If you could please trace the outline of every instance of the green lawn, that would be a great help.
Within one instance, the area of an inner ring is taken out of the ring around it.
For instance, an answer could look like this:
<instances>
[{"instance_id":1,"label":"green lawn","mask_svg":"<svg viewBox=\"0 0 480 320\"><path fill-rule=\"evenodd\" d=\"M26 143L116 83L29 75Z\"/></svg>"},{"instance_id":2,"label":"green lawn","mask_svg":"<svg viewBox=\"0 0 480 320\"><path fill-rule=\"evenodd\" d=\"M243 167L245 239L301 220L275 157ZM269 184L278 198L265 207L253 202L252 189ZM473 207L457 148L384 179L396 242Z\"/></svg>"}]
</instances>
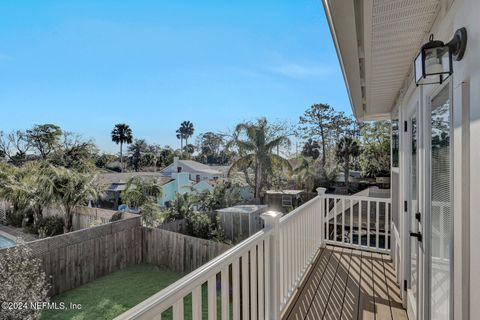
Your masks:
<instances>
[{"instance_id":1,"label":"green lawn","mask_svg":"<svg viewBox=\"0 0 480 320\"><path fill-rule=\"evenodd\" d=\"M63 302L68 306L73 303L82 305L82 310L47 310L43 312L41 319L53 319L57 320L64 319L86 320L93 319L112 319L127 310L174 282L182 277L180 274L152 265L143 264L145 265L132 266L120 271L115 272L75 289L63 293L53 298L52 302ZM191 319L191 294L184 299L185 319ZM206 284L202 286L202 301L207 302L207 290ZM171 310L168 310L162 314L162 319L171 319ZM203 319L206 319L207 313L207 308L206 303L202 303ZM220 297L218 294L217 299L217 312L220 316Z\"/></svg>"},{"instance_id":2,"label":"green lawn","mask_svg":"<svg viewBox=\"0 0 480 320\"><path fill-rule=\"evenodd\" d=\"M78 320L101 319L111 319L125 311L181 278L180 274L151 265L144 264L130 267L110 274L78 288L63 293L53 298L53 302L63 302L68 306L71 302L82 306L82 310L51 310L45 311L42 315L42 319L74 319Z\"/></svg>"}]
</instances>

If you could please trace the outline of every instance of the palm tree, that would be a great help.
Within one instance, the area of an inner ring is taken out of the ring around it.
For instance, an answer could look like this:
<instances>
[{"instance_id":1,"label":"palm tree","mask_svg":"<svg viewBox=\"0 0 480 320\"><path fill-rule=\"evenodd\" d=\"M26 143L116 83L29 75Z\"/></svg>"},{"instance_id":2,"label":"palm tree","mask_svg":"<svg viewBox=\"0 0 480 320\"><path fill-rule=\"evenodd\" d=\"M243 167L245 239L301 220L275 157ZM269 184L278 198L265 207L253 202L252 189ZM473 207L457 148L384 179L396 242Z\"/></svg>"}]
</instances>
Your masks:
<instances>
[{"instance_id":1,"label":"palm tree","mask_svg":"<svg viewBox=\"0 0 480 320\"><path fill-rule=\"evenodd\" d=\"M29 212L33 213L33 222L36 226L43 216L43 208L53 202L53 196L48 187L49 180L44 174L44 166L36 162L28 162L22 167L13 167L9 168L2 166L0 177L0 196L8 201L12 204L15 214L20 214L24 215Z\"/></svg>"},{"instance_id":2,"label":"palm tree","mask_svg":"<svg viewBox=\"0 0 480 320\"><path fill-rule=\"evenodd\" d=\"M314 186L316 171L313 165L313 159L308 157L301 157L299 165L295 168L294 168L293 172L296 176L299 185L306 189L307 192L311 192Z\"/></svg>"},{"instance_id":3,"label":"palm tree","mask_svg":"<svg viewBox=\"0 0 480 320\"><path fill-rule=\"evenodd\" d=\"M188 139L193 135L194 131L194 126L192 122L188 121L183 121L180 125L179 130L178 128L176 132L177 134L177 138L181 140L181 150L183 154L183 140L185 140L185 144L187 147L188 143Z\"/></svg>"},{"instance_id":4,"label":"palm tree","mask_svg":"<svg viewBox=\"0 0 480 320\"><path fill-rule=\"evenodd\" d=\"M12 205L13 211L16 214L23 214L28 205L28 198L25 194L23 181L25 177L26 171L20 167L16 167L12 165L4 163L0 163L0 199L7 201Z\"/></svg>"},{"instance_id":5,"label":"palm tree","mask_svg":"<svg viewBox=\"0 0 480 320\"><path fill-rule=\"evenodd\" d=\"M194 126L192 122L188 121L183 121L180 126L180 131L183 133L185 141L185 145L188 145L188 139L193 135L194 131Z\"/></svg>"},{"instance_id":6,"label":"palm tree","mask_svg":"<svg viewBox=\"0 0 480 320\"><path fill-rule=\"evenodd\" d=\"M132 135L132 131L129 125L125 124L121 123L123 124L116 124L113 129L111 133L111 135L112 141L116 143L116 144L120 144L120 155L121 169L123 172L123 145L124 143L128 144L132 143L133 136Z\"/></svg>"},{"instance_id":7,"label":"palm tree","mask_svg":"<svg viewBox=\"0 0 480 320\"><path fill-rule=\"evenodd\" d=\"M24 179L20 182L23 187L23 194L26 198L26 202L27 208L33 212L33 220L35 227L43 216L43 209L54 201L54 196L51 189L48 187L50 183L49 179L43 172L44 167L46 166L33 162L27 164L22 168L28 172L24 175Z\"/></svg>"},{"instance_id":8,"label":"palm tree","mask_svg":"<svg viewBox=\"0 0 480 320\"><path fill-rule=\"evenodd\" d=\"M285 168L292 169L289 161L278 155L273 152L279 146L290 143L289 137L282 135L277 135L269 130L268 124L266 119L262 118L255 123L244 123L238 124L235 130L234 139L231 143L238 148L240 158L233 163L228 173L229 177L234 170L239 169L251 168L254 172L254 197L258 200L262 189L268 176L272 174L273 167ZM243 135L246 139L242 140Z\"/></svg>"},{"instance_id":9,"label":"palm tree","mask_svg":"<svg viewBox=\"0 0 480 320\"><path fill-rule=\"evenodd\" d=\"M180 129L178 129L176 130L176 134L177 140L178 138L181 142L181 149L180 149L183 153L183 143L184 137L183 133L181 133Z\"/></svg>"},{"instance_id":10,"label":"palm tree","mask_svg":"<svg viewBox=\"0 0 480 320\"><path fill-rule=\"evenodd\" d=\"M126 204L131 208L136 208L138 209L144 205L149 201L156 202L157 198L162 197L162 188L155 179L149 179L143 180L138 177L133 177L128 180L126 188L121 194L122 201Z\"/></svg>"},{"instance_id":11,"label":"palm tree","mask_svg":"<svg viewBox=\"0 0 480 320\"><path fill-rule=\"evenodd\" d=\"M346 136L341 138L339 142L337 143L335 152L337 160L342 166L344 170L345 180L345 185L348 189L349 185L349 174L350 168L352 164L352 160L360 155L360 147L357 141L350 137Z\"/></svg>"},{"instance_id":12,"label":"palm tree","mask_svg":"<svg viewBox=\"0 0 480 320\"><path fill-rule=\"evenodd\" d=\"M55 202L63 209L64 215L64 233L72 231L73 223L73 211L76 206L81 205L86 205L90 201L95 201L98 197L100 188L94 175L90 174L85 174L77 172L61 167L48 166L44 169L45 181L44 187L46 192L51 195Z\"/></svg>"}]
</instances>

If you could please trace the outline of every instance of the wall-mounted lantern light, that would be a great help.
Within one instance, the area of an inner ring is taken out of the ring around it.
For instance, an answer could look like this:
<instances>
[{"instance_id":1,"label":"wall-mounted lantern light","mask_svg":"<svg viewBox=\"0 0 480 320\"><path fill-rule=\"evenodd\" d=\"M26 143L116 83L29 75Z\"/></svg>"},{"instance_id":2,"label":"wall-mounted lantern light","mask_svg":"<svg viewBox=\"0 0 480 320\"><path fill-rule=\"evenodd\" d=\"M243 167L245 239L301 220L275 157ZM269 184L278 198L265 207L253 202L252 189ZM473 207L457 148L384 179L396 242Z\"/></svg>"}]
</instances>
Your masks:
<instances>
[{"instance_id":1,"label":"wall-mounted lantern light","mask_svg":"<svg viewBox=\"0 0 480 320\"><path fill-rule=\"evenodd\" d=\"M456 31L452 40L445 44L441 41L433 39L433 33L430 37L429 42L422 46L415 60L415 77L416 85L439 84L443 83L453 72L453 65L452 60L460 61L463 57L466 48L467 38L467 32L465 28L461 28Z\"/></svg>"}]
</instances>

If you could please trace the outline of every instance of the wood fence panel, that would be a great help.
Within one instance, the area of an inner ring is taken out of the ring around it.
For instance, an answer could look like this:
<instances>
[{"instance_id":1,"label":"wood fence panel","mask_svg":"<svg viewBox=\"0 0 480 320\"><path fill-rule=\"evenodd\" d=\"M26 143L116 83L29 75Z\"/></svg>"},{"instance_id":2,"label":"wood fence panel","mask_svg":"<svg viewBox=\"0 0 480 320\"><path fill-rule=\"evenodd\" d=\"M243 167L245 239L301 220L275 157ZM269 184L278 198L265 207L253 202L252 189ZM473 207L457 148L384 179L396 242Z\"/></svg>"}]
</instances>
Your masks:
<instances>
[{"instance_id":1,"label":"wood fence panel","mask_svg":"<svg viewBox=\"0 0 480 320\"><path fill-rule=\"evenodd\" d=\"M164 230L142 227L139 215L131 218L72 232L67 234L33 241L25 244L32 250L33 255L41 260L42 266L50 282L51 286L49 294L53 296L85 284L105 275L132 265L147 263L158 265L183 274L191 272L215 257L231 248L230 245L202 239ZM7 250L1 248L0 255Z\"/></svg>"},{"instance_id":2,"label":"wood fence panel","mask_svg":"<svg viewBox=\"0 0 480 320\"><path fill-rule=\"evenodd\" d=\"M143 228L144 245L143 252L144 262L166 267L172 270L183 274L191 272L212 259L231 248L230 245L193 237L160 229Z\"/></svg>"},{"instance_id":3,"label":"wood fence panel","mask_svg":"<svg viewBox=\"0 0 480 320\"><path fill-rule=\"evenodd\" d=\"M142 263L142 245L143 235L139 216L132 218L73 232L66 234L34 241L24 244L32 250L33 255L41 260L42 267L51 283L50 295L56 295L63 292L83 285L111 272L136 264Z\"/></svg>"}]
</instances>

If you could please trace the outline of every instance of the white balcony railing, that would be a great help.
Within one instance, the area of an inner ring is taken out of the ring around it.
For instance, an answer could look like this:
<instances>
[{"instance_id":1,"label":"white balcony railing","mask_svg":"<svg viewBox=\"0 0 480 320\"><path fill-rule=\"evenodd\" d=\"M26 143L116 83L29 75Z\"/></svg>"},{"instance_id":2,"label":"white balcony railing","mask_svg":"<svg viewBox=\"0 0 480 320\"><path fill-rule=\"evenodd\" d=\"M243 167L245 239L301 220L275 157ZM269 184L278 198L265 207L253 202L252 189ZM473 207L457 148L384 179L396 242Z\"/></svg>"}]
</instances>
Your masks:
<instances>
[{"instance_id":1,"label":"white balcony railing","mask_svg":"<svg viewBox=\"0 0 480 320\"><path fill-rule=\"evenodd\" d=\"M323 222L323 226L324 242L329 243L382 252L389 252L391 244L390 228L391 212L391 200L388 198L378 198L363 196L356 196L324 195L321 200L321 205L324 213Z\"/></svg>"},{"instance_id":2,"label":"white balcony railing","mask_svg":"<svg viewBox=\"0 0 480 320\"><path fill-rule=\"evenodd\" d=\"M280 220L279 236L280 246L279 258L280 260L280 308L283 310L290 300L298 287L310 264L314 259L318 250L322 244L322 221L321 202L323 198L318 196L284 216Z\"/></svg>"},{"instance_id":3,"label":"white balcony railing","mask_svg":"<svg viewBox=\"0 0 480 320\"><path fill-rule=\"evenodd\" d=\"M280 213L270 211L261 216L265 221L265 228L208 263L119 316L117 319L184 319L187 309L193 319L202 319L202 314L208 314L208 319L253 319L278 319L294 296L302 280L307 273L323 243L337 244L378 251L388 251L390 240L389 222L390 216L390 199L353 196L335 196L322 194L282 217Z\"/></svg>"},{"instance_id":4,"label":"white balcony railing","mask_svg":"<svg viewBox=\"0 0 480 320\"><path fill-rule=\"evenodd\" d=\"M208 319L217 319L217 314L221 314L221 319L228 319L231 311L234 319L241 319L240 315L259 313L266 317L270 315L264 306L268 303L270 284L269 279L270 273L269 260L264 257L269 255L271 242L270 237L273 231L271 227L259 232L223 254L204 265L121 315L116 319L162 319L162 316L176 320L184 319L184 312L187 296L191 296L191 306L192 319L202 319L202 306L207 306ZM202 301L202 296L207 297L206 301ZM206 288L207 294L202 293ZM167 312L172 314L167 316Z\"/></svg>"}]
</instances>

